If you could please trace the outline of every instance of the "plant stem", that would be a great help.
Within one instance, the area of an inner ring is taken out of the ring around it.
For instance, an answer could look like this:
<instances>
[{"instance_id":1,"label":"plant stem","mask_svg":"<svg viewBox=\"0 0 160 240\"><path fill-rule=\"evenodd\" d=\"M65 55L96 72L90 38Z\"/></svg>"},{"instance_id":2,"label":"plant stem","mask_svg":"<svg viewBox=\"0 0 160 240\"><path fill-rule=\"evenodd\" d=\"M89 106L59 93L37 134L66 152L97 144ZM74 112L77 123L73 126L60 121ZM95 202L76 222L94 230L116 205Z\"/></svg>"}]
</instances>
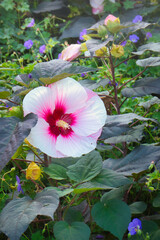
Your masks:
<instances>
[{"instance_id":1,"label":"plant stem","mask_svg":"<svg viewBox=\"0 0 160 240\"><path fill-rule=\"evenodd\" d=\"M138 77L139 76L148 68L146 66L145 69L135 76L126 82L122 85L121 86L121 87L117 89L119 90L125 86L127 84Z\"/></svg>"},{"instance_id":2,"label":"plant stem","mask_svg":"<svg viewBox=\"0 0 160 240\"><path fill-rule=\"evenodd\" d=\"M117 110L117 113L120 114L120 110L118 100L118 95L116 86L115 75L114 67L111 54L110 52L110 59L109 57L110 61L110 65L112 74L112 80L114 89L115 97L115 102Z\"/></svg>"}]
</instances>

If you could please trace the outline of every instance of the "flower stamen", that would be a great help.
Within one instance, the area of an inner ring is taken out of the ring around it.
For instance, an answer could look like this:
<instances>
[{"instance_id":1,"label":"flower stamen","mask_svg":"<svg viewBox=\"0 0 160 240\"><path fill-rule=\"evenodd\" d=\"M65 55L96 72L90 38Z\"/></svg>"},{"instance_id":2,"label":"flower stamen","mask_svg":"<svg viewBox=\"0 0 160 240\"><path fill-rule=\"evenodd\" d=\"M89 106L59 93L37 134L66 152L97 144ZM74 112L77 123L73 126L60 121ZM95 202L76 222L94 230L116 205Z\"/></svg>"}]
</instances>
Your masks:
<instances>
[{"instance_id":1,"label":"flower stamen","mask_svg":"<svg viewBox=\"0 0 160 240\"><path fill-rule=\"evenodd\" d=\"M58 120L56 123L57 128L58 127L62 127L64 129L70 129L70 125L64 121L62 120Z\"/></svg>"}]
</instances>

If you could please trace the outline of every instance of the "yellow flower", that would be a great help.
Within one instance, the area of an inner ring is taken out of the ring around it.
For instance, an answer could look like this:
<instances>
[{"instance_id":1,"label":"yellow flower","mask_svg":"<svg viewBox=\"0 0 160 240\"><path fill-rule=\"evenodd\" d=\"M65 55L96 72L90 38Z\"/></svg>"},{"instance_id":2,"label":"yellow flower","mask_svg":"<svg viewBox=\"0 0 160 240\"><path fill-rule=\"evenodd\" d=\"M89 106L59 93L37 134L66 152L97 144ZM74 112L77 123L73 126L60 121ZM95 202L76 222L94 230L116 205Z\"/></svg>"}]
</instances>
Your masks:
<instances>
[{"instance_id":1,"label":"yellow flower","mask_svg":"<svg viewBox=\"0 0 160 240\"><path fill-rule=\"evenodd\" d=\"M39 180L41 175L41 169L40 168L36 163L32 162L31 162L28 167L26 171L26 179L37 180Z\"/></svg>"},{"instance_id":2,"label":"yellow flower","mask_svg":"<svg viewBox=\"0 0 160 240\"><path fill-rule=\"evenodd\" d=\"M116 57L117 58L118 58L124 55L124 50L123 46L119 45L117 45L113 44L112 47L111 52L112 56Z\"/></svg>"},{"instance_id":3,"label":"yellow flower","mask_svg":"<svg viewBox=\"0 0 160 240\"><path fill-rule=\"evenodd\" d=\"M95 51L96 56L101 57L109 55L108 54L107 46L106 48L105 46Z\"/></svg>"}]
</instances>

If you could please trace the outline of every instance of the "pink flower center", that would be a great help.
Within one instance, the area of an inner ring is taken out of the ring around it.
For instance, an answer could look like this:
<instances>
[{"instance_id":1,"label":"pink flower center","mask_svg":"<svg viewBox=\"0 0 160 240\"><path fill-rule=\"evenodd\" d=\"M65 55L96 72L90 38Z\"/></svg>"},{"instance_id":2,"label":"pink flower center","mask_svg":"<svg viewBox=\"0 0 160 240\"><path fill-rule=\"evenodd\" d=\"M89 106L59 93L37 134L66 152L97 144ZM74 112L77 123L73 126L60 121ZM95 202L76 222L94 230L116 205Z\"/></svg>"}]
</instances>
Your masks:
<instances>
[{"instance_id":1,"label":"pink flower center","mask_svg":"<svg viewBox=\"0 0 160 240\"><path fill-rule=\"evenodd\" d=\"M49 125L49 134L57 138L60 134L66 137L70 136L73 131L71 127L75 120L75 116L74 118L73 114L65 114L65 109L62 107L56 107L52 114L50 111L47 112L45 116L45 120Z\"/></svg>"}]
</instances>

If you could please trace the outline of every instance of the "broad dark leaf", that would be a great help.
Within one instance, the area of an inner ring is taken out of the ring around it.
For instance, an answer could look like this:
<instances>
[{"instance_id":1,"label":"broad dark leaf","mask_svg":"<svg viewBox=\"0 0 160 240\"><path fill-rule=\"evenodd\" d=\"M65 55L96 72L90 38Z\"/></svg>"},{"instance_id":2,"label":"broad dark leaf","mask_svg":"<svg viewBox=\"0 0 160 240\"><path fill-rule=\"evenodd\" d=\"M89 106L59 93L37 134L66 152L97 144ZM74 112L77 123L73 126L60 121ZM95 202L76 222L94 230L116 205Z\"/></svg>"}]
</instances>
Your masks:
<instances>
[{"instance_id":1,"label":"broad dark leaf","mask_svg":"<svg viewBox=\"0 0 160 240\"><path fill-rule=\"evenodd\" d=\"M159 66L160 64L160 57L150 57L145 59L139 60L137 60L136 63L138 66L144 67L155 66Z\"/></svg>"},{"instance_id":2,"label":"broad dark leaf","mask_svg":"<svg viewBox=\"0 0 160 240\"><path fill-rule=\"evenodd\" d=\"M151 26L151 23L143 22L143 21L136 24L131 23L133 22L128 22L124 23L124 26L128 28L123 29L122 32L125 32L127 34L132 33L138 30L143 29L149 26L150 24Z\"/></svg>"},{"instance_id":3,"label":"broad dark leaf","mask_svg":"<svg viewBox=\"0 0 160 240\"><path fill-rule=\"evenodd\" d=\"M36 64L32 72L32 74L33 78L39 81L44 84L50 84L54 82L67 77L78 73L81 73L95 71L98 69L79 66L72 66L72 63L58 59L54 60L52 60L48 62L44 62Z\"/></svg>"},{"instance_id":4,"label":"broad dark leaf","mask_svg":"<svg viewBox=\"0 0 160 240\"><path fill-rule=\"evenodd\" d=\"M32 80L32 78L29 78L28 74L21 74L17 76L15 77L17 78L15 78L17 82L21 83L20 84L25 86L29 84Z\"/></svg>"},{"instance_id":5,"label":"broad dark leaf","mask_svg":"<svg viewBox=\"0 0 160 240\"><path fill-rule=\"evenodd\" d=\"M142 124L144 125L140 125L132 128L126 129L128 130L121 133L123 134L115 136L114 137L106 138L104 142L107 143L112 143L114 144L124 142L137 142L141 140L143 136L143 130L146 124Z\"/></svg>"},{"instance_id":6,"label":"broad dark leaf","mask_svg":"<svg viewBox=\"0 0 160 240\"><path fill-rule=\"evenodd\" d=\"M69 38L79 38L80 32L84 29L86 29L90 27L90 25L91 25L95 23L95 19L93 17L87 16L83 17L85 16L82 16L78 17L72 18L72 22L63 32L60 38L60 39Z\"/></svg>"},{"instance_id":7,"label":"broad dark leaf","mask_svg":"<svg viewBox=\"0 0 160 240\"><path fill-rule=\"evenodd\" d=\"M91 90L98 88L99 86L103 86L104 87L109 83L109 79L103 79L98 82L92 80L86 79L84 80L80 80L79 83L83 86Z\"/></svg>"},{"instance_id":8,"label":"broad dark leaf","mask_svg":"<svg viewBox=\"0 0 160 240\"><path fill-rule=\"evenodd\" d=\"M123 174L127 176L128 175L132 175L132 173L138 173L148 169L152 161L157 165L159 160L160 160L160 146L156 146L147 144L146 145L142 145L136 148L124 158L120 159L108 159L103 162L103 167L106 169L111 169L118 172Z\"/></svg>"},{"instance_id":9,"label":"broad dark leaf","mask_svg":"<svg viewBox=\"0 0 160 240\"><path fill-rule=\"evenodd\" d=\"M11 201L5 206L0 215L0 231L1 231L7 235L10 239L11 240L19 240L21 235L23 234L28 227L30 223L34 220L37 215L43 215L51 217L53 220L53 215L57 208L59 203L59 198L57 192L54 190L48 189L44 189L43 191L38 193L33 201L29 196L17 199Z\"/></svg>"},{"instance_id":10,"label":"broad dark leaf","mask_svg":"<svg viewBox=\"0 0 160 240\"><path fill-rule=\"evenodd\" d=\"M109 42L113 40L113 37L111 36L107 38L108 39L102 42L101 40L93 39L86 41L86 44L88 51L91 53L92 57L94 53L97 49L98 50L103 47L107 45L108 43Z\"/></svg>"},{"instance_id":11,"label":"broad dark leaf","mask_svg":"<svg viewBox=\"0 0 160 240\"><path fill-rule=\"evenodd\" d=\"M131 52L136 55L141 55L146 51L148 50L156 52L160 52L160 43L150 43L143 45L138 48L137 51L138 52Z\"/></svg>"},{"instance_id":12,"label":"broad dark leaf","mask_svg":"<svg viewBox=\"0 0 160 240\"><path fill-rule=\"evenodd\" d=\"M134 119L137 119L143 121L147 121L149 120L154 121L154 119L142 117L137 115L138 114L132 113L126 113L128 114L112 115L108 115L107 118L106 122L103 128L102 133L100 137L100 139L106 139L117 136L121 135L129 131L130 129L128 125L129 123L133 122Z\"/></svg>"},{"instance_id":13,"label":"broad dark leaf","mask_svg":"<svg viewBox=\"0 0 160 240\"><path fill-rule=\"evenodd\" d=\"M51 12L57 16L62 16L64 17L68 15L70 11L69 10L67 6L65 5L63 0L56 0L52 2L46 2L46 1L39 4L37 8L33 12L37 14L41 13L50 12Z\"/></svg>"},{"instance_id":14,"label":"broad dark leaf","mask_svg":"<svg viewBox=\"0 0 160 240\"><path fill-rule=\"evenodd\" d=\"M153 97L152 99L145 102L141 102L137 105L142 106L146 109L149 109L152 105L156 104L160 104L160 99L156 98L158 97Z\"/></svg>"},{"instance_id":15,"label":"broad dark leaf","mask_svg":"<svg viewBox=\"0 0 160 240\"><path fill-rule=\"evenodd\" d=\"M3 126L3 127L0 132L0 146L1 150L0 155L0 172L4 167L10 160L13 155L16 151L18 147L22 144L23 140L28 136L32 127L34 127L37 122L37 115L30 113L22 120L24 121L20 121L20 119L14 117L8 118L0 118L0 125Z\"/></svg>"},{"instance_id":16,"label":"broad dark leaf","mask_svg":"<svg viewBox=\"0 0 160 240\"><path fill-rule=\"evenodd\" d=\"M160 78L153 78L149 77L147 78L143 78L136 81L132 88L126 88L121 91L122 95L126 97L139 97L149 95L154 95L158 97L160 96Z\"/></svg>"}]
</instances>

